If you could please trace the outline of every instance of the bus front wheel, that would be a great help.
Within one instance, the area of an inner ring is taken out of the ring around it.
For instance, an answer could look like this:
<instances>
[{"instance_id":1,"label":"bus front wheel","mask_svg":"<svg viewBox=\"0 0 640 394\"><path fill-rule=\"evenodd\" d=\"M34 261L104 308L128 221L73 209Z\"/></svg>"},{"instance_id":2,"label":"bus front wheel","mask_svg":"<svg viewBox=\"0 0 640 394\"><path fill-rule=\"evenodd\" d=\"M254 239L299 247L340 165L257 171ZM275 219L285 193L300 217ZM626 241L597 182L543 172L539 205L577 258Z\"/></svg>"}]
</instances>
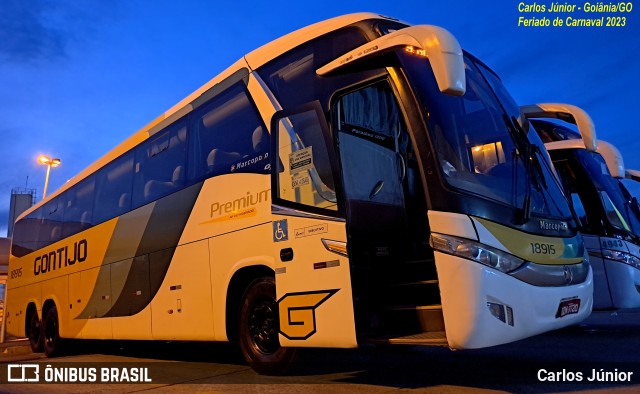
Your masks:
<instances>
[{"instance_id":1,"label":"bus front wheel","mask_svg":"<svg viewBox=\"0 0 640 394\"><path fill-rule=\"evenodd\" d=\"M44 351L47 357L55 357L61 354L62 341L59 335L59 325L57 309L56 309L55 305L49 308L42 322L43 326L42 334L43 338Z\"/></svg>"},{"instance_id":2,"label":"bus front wheel","mask_svg":"<svg viewBox=\"0 0 640 394\"><path fill-rule=\"evenodd\" d=\"M275 280L270 277L263 277L253 281L244 294L240 310L239 335L240 348L246 361L256 372L266 375L276 375L284 373L296 359L297 349L281 347L278 339L279 325L278 306L276 300Z\"/></svg>"},{"instance_id":3,"label":"bus front wheel","mask_svg":"<svg viewBox=\"0 0 640 394\"><path fill-rule=\"evenodd\" d=\"M42 332L41 321L38 316L38 313L34 310L31 316L29 324L29 334L28 336L31 348L34 353L38 353L43 351L43 339Z\"/></svg>"}]
</instances>

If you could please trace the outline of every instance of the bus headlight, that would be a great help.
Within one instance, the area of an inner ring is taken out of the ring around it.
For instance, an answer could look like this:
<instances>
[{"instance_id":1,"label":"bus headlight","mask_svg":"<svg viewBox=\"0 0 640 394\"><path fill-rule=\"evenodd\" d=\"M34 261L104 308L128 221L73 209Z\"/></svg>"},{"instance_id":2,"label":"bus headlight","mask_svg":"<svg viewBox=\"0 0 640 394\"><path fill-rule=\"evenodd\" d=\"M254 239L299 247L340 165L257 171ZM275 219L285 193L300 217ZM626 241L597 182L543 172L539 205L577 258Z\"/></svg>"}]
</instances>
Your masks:
<instances>
[{"instance_id":1,"label":"bus headlight","mask_svg":"<svg viewBox=\"0 0 640 394\"><path fill-rule=\"evenodd\" d=\"M624 263L629 265L637 269L640 269L640 258L628 253L615 250L603 249L603 256L604 258Z\"/></svg>"},{"instance_id":2,"label":"bus headlight","mask_svg":"<svg viewBox=\"0 0 640 394\"><path fill-rule=\"evenodd\" d=\"M510 272L518 268L524 264L525 260L480 243L470 240L453 236L440 234L432 234L430 238L430 245L436 250L468 259L482 264L506 273Z\"/></svg>"}]
</instances>

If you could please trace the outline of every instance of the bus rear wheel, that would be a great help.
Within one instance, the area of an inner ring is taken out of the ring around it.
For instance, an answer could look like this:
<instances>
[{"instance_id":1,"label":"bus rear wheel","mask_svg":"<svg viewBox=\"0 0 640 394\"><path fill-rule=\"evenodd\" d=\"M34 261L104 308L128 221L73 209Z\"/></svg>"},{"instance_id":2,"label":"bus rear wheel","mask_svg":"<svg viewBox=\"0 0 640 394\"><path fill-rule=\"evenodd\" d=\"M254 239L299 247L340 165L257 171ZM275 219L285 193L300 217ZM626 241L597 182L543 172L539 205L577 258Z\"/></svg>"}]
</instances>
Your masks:
<instances>
[{"instance_id":1,"label":"bus rear wheel","mask_svg":"<svg viewBox=\"0 0 640 394\"><path fill-rule=\"evenodd\" d=\"M43 340L41 320L40 320L36 311L33 311L29 324L29 331L28 336L31 348L34 353L39 353L43 351Z\"/></svg>"},{"instance_id":2,"label":"bus rear wheel","mask_svg":"<svg viewBox=\"0 0 640 394\"><path fill-rule=\"evenodd\" d=\"M240 310L239 335L240 348L246 361L258 374L271 375L283 374L293 363L297 357L297 349L281 347L278 340L279 325L278 306L275 298L276 294L275 281L270 276L254 280L244 294Z\"/></svg>"},{"instance_id":3,"label":"bus rear wheel","mask_svg":"<svg viewBox=\"0 0 640 394\"><path fill-rule=\"evenodd\" d=\"M59 323L57 310L55 305L48 309L42 323L43 327L42 332L44 351L47 357L55 357L61 354L62 340L59 336Z\"/></svg>"}]
</instances>

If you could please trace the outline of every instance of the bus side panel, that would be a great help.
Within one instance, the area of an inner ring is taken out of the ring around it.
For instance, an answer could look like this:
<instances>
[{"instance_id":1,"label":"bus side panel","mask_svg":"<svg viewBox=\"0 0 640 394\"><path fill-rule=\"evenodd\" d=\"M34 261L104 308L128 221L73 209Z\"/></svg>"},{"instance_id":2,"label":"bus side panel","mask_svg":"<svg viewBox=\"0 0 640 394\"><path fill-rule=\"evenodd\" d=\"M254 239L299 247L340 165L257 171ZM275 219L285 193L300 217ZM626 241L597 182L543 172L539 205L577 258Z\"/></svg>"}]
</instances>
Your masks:
<instances>
[{"instance_id":1,"label":"bus side panel","mask_svg":"<svg viewBox=\"0 0 640 394\"><path fill-rule=\"evenodd\" d=\"M6 326L6 331L9 336L23 337L25 334L25 320L26 318L25 313L27 304L25 303L24 294L24 287L17 287L19 288L7 289L7 298L5 301L5 309L7 321Z\"/></svg>"},{"instance_id":2,"label":"bus side panel","mask_svg":"<svg viewBox=\"0 0 640 394\"><path fill-rule=\"evenodd\" d=\"M72 321L71 324L75 332L80 327L80 337L87 339L112 339L112 334L111 319L102 317L111 309L111 295L109 278L110 270L109 264L99 267L83 271L70 275L69 282L69 300L73 307L71 317Z\"/></svg>"},{"instance_id":3,"label":"bus side panel","mask_svg":"<svg viewBox=\"0 0 640 394\"><path fill-rule=\"evenodd\" d=\"M271 213L270 178L268 174L234 173L215 176L206 180L201 189L180 239L180 245L208 239L209 253L211 298L212 302L211 311L213 315L214 340L227 341L225 316L227 289L230 281L236 270L246 266L257 265L273 267L271 239ZM194 263L189 260L188 265Z\"/></svg>"},{"instance_id":4,"label":"bus side panel","mask_svg":"<svg viewBox=\"0 0 640 394\"><path fill-rule=\"evenodd\" d=\"M43 306L42 297L42 282L39 282L24 286L24 303L22 304L21 315L23 320L22 324L26 324L24 321L26 317L27 306L31 303L35 304L39 315L42 320L42 304ZM24 333L24 325L22 331Z\"/></svg>"},{"instance_id":5,"label":"bus side panel","mask_svg":"<svg viewBox=\"0 0 640 394\"><path fill-rule=\"evenodd\" d=\"M113 339L111 318L104 318L111 308L113 300L112 296L110 278L112 266L107 265L81 272L81 278L84 287L88 285L84 283L89 283L94 284L90 303L91 307L90 311L86 310L82 317L87 319L83 331L83 338L92 339ZM92 315L86 316L87 311Z\"/></svg>"},{"instance_id":6,"label":"bus side panel","mask_svg":"<svg viewBox=\"0 0 640 394\"><path fill-rule=\"evenodd\" d=\"M84 320L81 320L76 318L82 311L87 302L87 298L83 303L82 299L90 289L83 289L83 285L80 272L69 274L68 279L68 294L69 312L65 321L66 324L61 323L60 326L61 330L59 334L66 338L82 338L82 330L85 324Z\"/></svg>"},{"instance_id":7,"label":"bus side panel","mask_svg":"<svg viewBox=\"0 0 640 394\"><path fill-rule=\"evenodd\" d=\"M239 270L245 267L258 266L264 266L274 269L274 260L272 255L271 230L271 223L266 223L209 239L212 290L214 318L214 325L217 329L215 333L215 339L221 341L227 341L226 324L226 307L228 286L234 274Z\"/></svg>"},{"instance_id":8,"label":"bus side panel","mask_svg":"<svg viewBox=\"0 0 640 394\"><path fill-rule=\"evenodd\" d=\"M348 348L357 346L349 259L326 249L322 242L322 238L346 244L345 222L277 215L274 219L271 238L273 239L274 254L279 257L286 253L287 249L291 248L291 260L276 261L276 284L280 315L280 342L282 346L301 347L339 347ZM286 227L287 231L284 238L278 236L277 231Z\"/></svg>"},{"instance_id":9,"label":"bus side panel","mask_svg":"<svg viewBox=\"0 0 640 394\"><path fill-rule=\"evenodd\" d=\"M113 331L113 338L122 339L152 339L151 332L151 308L149 304L150 299L149 266L149 259L147 254L122 261L111 264L111 293L113 297L114 311L117 299L119 309L113 313L117 316L110 318ZM141 311L139 305L145 305ZM125 288L128 284L131 288ZM122 309L127 307L131 310Z\"/></svg>"},{"instance_id":10,"label":"bus side panel","mask_svg":"<svg viewBox=\"0 0 640 394\"><path fill-rule=\"evenodd\" d=\"M170 266L160 287L151 304L152 316L152 329L153 339L176 340L211 340L215 339L213 321L211 291L211 279L209 263L209 250L208 241L204 240L177 247Z\"/></svg>"},{"instance_id":11,"label":"bus side panel","mask_svg":"<svg viewBox=\"0 0 640 394\"><path fill-rule=\"evenodd\" d=\"M640 271L636 268L619 261L613 261L606 259L604 264L610 285L613 307L617 309L628 309L640 307L640 293L638 289L640 288Z\"/></svg>"},{"instance_id":12,"label":"bus side panel","mask_svg":"<svg viewBox=\"0 0 640 394\"><path fill-rule=\"evenodd\" d=\"M113 332L113 338L128 340L148 340L152 339L151 328L151 309L149 306L132 316L119 316L110 318L112 322Z\"/></svg>"},{"instance_id":13,"label":"bus side panel","mask_svg":"<svg viewBox=\"0 0 640 394\"><path fill-rule=\"evenodd\" d=\"M69 278L67 274L59 277L43 281L42 284L42 297L43 303L51 299L55 304L58 312L59 330L59 335L64 338L71 334L65 329L67 329L70 312L68 298L68 282Z\"/></svg>"},{"instance_id":14,"label":"bus side panel","mask_svg":"<svg viewBox=\"0 0 640 394\"><path fill-rule=\"evenodd\" d=\"M585 248L589 254L590 265L592 266L594 281L594 302L593 309L611 309L614 307L610 290L610 282L606 270L604 261L602 257L602 250L600 244L600 238L601 237L582 233Z\"/></svg>"},{"instance_id":15,"label":"bus side panel","mask_svg":"<svg viewBox=\"0 0 640 394\"><path fill-rule=\"evenodd\" d=\"M271 220L270 176L264 174L242 173L235 173L216 176L208 179L204 182L179 241L180 245L236 231L245 229Z\"/></svg>"}]
</instances>

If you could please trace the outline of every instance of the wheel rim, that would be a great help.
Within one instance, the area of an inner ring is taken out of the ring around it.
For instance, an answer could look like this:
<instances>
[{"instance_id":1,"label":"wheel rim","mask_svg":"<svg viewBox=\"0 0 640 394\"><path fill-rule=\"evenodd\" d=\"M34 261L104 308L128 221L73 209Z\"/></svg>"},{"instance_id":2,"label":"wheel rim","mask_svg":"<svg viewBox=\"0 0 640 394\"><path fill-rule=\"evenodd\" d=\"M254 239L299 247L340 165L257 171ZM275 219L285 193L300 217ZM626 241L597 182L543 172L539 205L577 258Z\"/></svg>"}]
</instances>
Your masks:
<instances>
[{"instance_id":1,"label":"wheel rim","mask_svg":"<svg viewBox=\"0 0 640 394\"><path fill-rule=\"evenodd\" d=\"M280 347L278 339L278 322L277 305L274 299L262 299L256 301L253 306L249 315L249 332L252 344L255 349L265 354L274 354Z\"/></svg>"}]
</instances>

